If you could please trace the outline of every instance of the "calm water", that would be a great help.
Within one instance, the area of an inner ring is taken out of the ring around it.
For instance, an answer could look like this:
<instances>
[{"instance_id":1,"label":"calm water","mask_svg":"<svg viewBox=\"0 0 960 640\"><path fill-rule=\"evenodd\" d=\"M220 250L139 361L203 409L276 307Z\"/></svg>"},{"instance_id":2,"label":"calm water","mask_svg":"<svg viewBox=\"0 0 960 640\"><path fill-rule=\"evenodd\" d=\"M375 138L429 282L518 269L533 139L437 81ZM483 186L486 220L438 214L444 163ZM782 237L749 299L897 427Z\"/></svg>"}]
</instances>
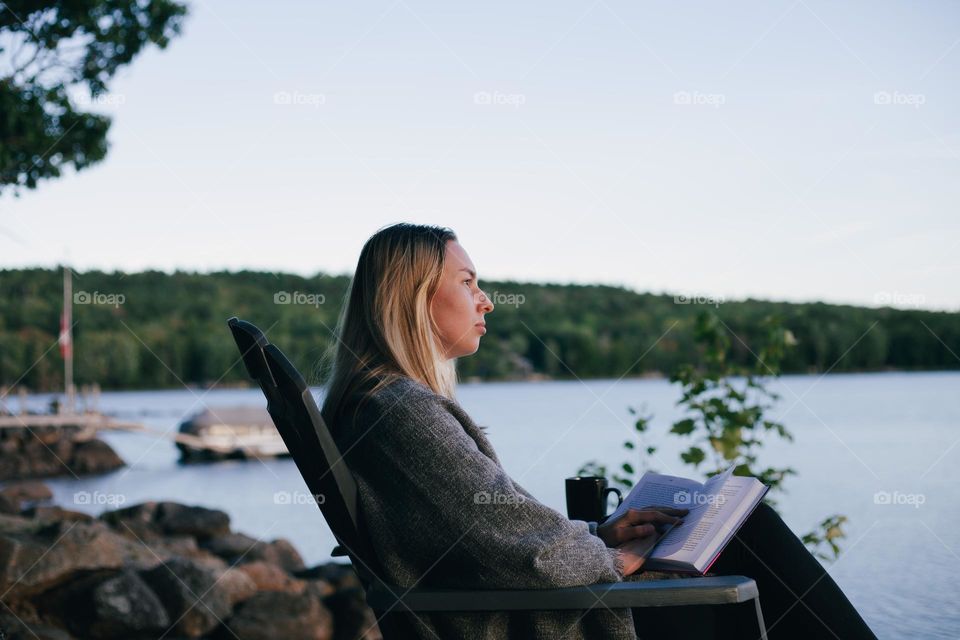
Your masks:
<instances>
[{"instance_id":1,"label":"calm water","mask_svg":"<svg viewBox=\"0 0 960 640\"><path fill-rule=\"evenodd\" d=\"M797 469L777 501L787 523L800 534L831 513L843 513L850 517L842 557L828 567L831 574L882 638L960 638L960 588L956 577L960 569L960 373L787 376L776 385L783 397L775 414L795 434L795 443L767 445L760 462ZM564 512L563 480L591 458L612 465L622 462L628 453L620 447L632 424L627 407L645 405L655 416L650 442L662 445L650 464L663 472L692 476L679 462L680 438L664 435L675 411L676 390L664 380L598 380L583 382L462 384L459 401L479 424L488 426L490 438L510 476L549 506ZM306 488L291 460L254 461L178 466L178 453L172 442L144 435L114 433L105 438L131 466L100 478L50 480L57 502L90 513L147 500L170 500L222 509L230 514L234 529L267 539L285 537L294 543L309 564L327 561L335 542L316 507L302 500ZM264 403L259 390L104 392L101 410L154 428L175 430L181 419L205 406ZM77 503L76 494L89 493L89 504ZM30 400L38 407L48 399L37 395ZM289 503L275 496L284 491Z\"/></svg>"}]
</instances>

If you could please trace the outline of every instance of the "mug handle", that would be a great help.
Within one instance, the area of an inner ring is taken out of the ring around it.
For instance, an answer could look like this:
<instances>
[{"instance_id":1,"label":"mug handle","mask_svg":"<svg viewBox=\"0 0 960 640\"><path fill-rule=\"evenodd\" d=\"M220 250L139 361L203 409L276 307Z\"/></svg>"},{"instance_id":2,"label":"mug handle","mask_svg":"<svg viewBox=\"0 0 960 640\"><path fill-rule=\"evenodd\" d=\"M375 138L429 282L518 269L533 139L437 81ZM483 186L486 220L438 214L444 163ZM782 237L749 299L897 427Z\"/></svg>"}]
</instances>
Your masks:
<instances>
[{"instance_id":1,"label":"mug handle","mask_svg":"<svg viewBox=\"0 0 960 640\"><path fill-rule=\"evenodd\" d=\"M604 500L604 504L606 506L609 493L613 492L617 495L618 501L617 508L621 505L623 501L623 497L619 489L612 487L605 489L603 494ZM603 517L606 519L607 515Z\"/></svg>"}]
</instances>

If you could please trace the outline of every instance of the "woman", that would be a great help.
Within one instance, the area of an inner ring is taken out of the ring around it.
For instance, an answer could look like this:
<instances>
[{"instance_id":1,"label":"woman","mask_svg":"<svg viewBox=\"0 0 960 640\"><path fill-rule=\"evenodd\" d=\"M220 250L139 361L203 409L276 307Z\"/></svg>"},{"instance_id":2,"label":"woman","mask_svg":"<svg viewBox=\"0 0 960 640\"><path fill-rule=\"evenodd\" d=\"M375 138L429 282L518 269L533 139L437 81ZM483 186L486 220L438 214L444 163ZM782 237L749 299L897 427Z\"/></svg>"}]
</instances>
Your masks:
<instances>
[{"instance_id":1,"label":"woman","mask_svg":"<svg viewBox=\"0 0 960 640\"><path fill-rule=\"evenodd\" d=\"M643 555L655 539L655 526L681 520L685 510L650 507L601 524L572 521L539 502L506 474L484 433L455 401L455 359L475 353L486 330L483 318L495 308L479 286L474 265L451 229L402 223L381 229L363 247L332 351L332 373L322 411L358 484L361 516L387 578L401 587L500 588L542 589L621 581L641 570ZM749 575L757 580L771 637L814 637L873 638L872 634L830 578L770 508L762 506L714 565L723 572ZM669 618L670 611L597 608L586 611L504 612L421 614L409 617L419 638L637 638ZM735 611L717 613L723 626L751 638L750 620ZM684 634L684 619L669 624L673 634Z\"/></svg>"}]
</instances>

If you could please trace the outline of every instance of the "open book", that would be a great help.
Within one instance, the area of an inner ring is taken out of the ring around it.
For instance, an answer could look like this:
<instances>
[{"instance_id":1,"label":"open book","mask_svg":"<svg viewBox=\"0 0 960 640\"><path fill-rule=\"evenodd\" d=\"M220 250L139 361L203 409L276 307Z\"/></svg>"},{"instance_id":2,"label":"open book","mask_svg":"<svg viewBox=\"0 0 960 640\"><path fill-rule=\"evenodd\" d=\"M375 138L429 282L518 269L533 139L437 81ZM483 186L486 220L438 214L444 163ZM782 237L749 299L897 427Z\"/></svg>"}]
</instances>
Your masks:
<instances>
[{"instance_id":1,"label":"open book","mask_svg":"<svg viewBox=\"0 0 960 640\"><path fill-rule=\"evenodd\" d=\"M651 506L670 506L690 509L682 524L671 527L663 533L650 552L642 568L649 569L705 574L720 553L764 496L769 487L753 477L733 476L734 465L726 470L703 483L694 480L648 472L644 474L621 504L608 519L617 517L631 508L640 509Z\"/></svg>"}]
</instances>

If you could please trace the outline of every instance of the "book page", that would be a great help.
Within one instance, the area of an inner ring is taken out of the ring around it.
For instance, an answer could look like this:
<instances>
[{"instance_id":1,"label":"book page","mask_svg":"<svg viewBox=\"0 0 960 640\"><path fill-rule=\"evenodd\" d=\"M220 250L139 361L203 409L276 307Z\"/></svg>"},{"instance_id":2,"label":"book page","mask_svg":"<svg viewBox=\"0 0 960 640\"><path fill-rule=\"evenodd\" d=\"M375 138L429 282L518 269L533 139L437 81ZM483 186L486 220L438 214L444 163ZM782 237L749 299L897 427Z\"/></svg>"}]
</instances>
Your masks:
<instances>
[{"instance_id":1,"label":"book page","mask_svg":"<svg viewBox=\"0 0 960 640\"><path fill-rule=\"evenodd\" d=\"M703 490L703 485L697 481L679 477L647 472L638 482L621 504L608 519L615 519L631 508L640 509L651 506L672 506L689 509L689 505L677 503L683 500L683 496Z\"/></svg>"},{"instance_id":2,"label":"book page","mask_svg":"<svg viewBox=\"0 0 960 640\"><path fill-rule=\"evenodd\" d=\"M720 545L734 532L735 523L731 521L737 513L741 504L751 493L750 489L758 484L754 478L734 476L725 473L712 478L704 487L711 489L693 497L694 504L689 507L691 510L683 525L674 528L659 544L652 554L652 558L688 563L694 563L708 548Z\"/></svg>"}]
</instances>

